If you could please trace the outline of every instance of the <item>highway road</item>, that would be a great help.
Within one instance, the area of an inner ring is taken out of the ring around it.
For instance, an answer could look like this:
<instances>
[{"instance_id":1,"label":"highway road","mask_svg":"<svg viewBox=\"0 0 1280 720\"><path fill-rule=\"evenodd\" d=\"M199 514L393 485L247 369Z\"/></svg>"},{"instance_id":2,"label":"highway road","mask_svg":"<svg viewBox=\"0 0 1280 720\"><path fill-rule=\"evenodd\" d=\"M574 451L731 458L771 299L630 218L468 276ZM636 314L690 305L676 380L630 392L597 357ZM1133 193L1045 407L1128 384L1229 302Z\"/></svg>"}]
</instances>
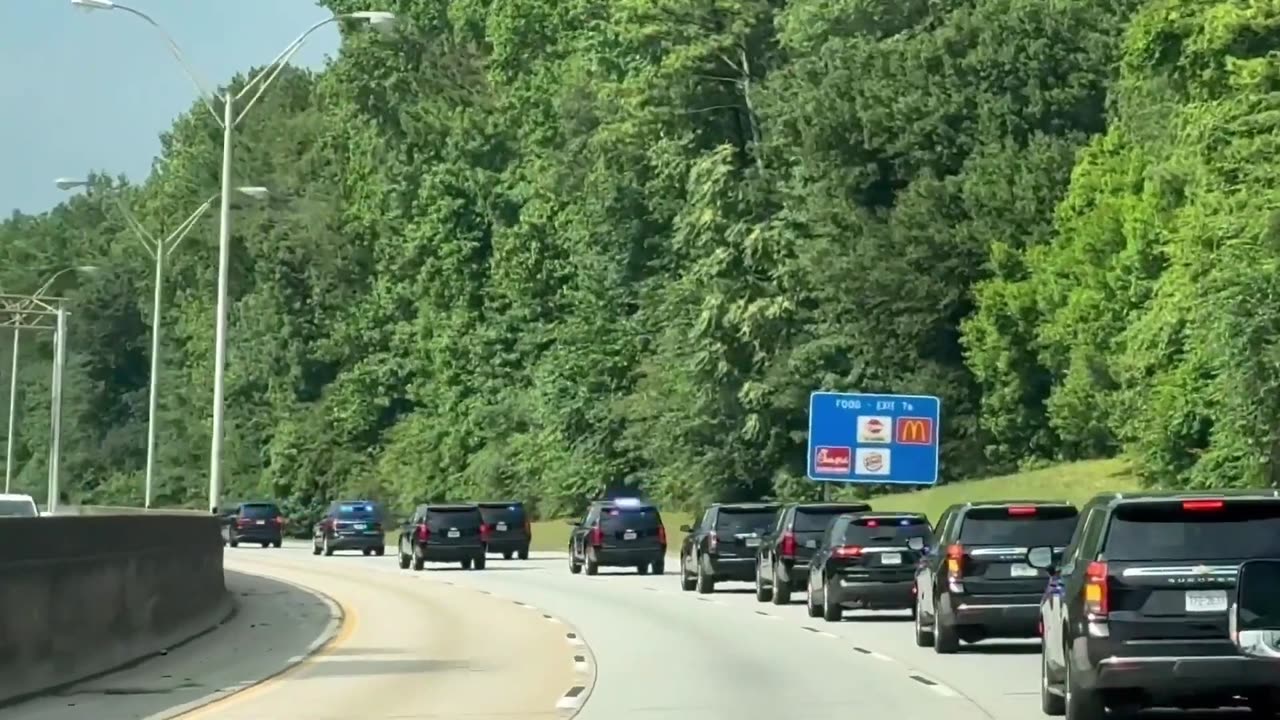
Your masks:
<instances>
[{"instance_id":1,"label":"highway road","mask_svg":"<svg viewBox=\"0 0 1280 720\"><path fill-rule=\"evenodd\" d=\"M394 557L312 556L304 545L290 543L280 550L228 549L227 568L268 577L231 574L228 581L241 598L243 609L229 626L136 668L4 711L5 720L259 720L300 717L313 720L462 718L484 720L578 716L579 720L789 720L847 720L851 711L909 719L943 717L952 720L1025 720L1038 717L1038 643L988 641L948 657L914 646L907 613L850 613L842 624L807 618L802 602L782 607L756 602L746 583L725 583L711 596L679 591L677 575L649 576L603 570L600 576L569 575L564 557L544 552L527 561L492 559L484 572L437 565L419 573L397 569ZM189 709L288 667L268 682L197 709ZM1160 714L1147 716L1197 720L1224 714ZM318 588L331 602L304 592L293 584ZM309 644L324 645L314 657L300 658ZM340 627L333 616L346 613Z\"/></svg>"}]
</instances>

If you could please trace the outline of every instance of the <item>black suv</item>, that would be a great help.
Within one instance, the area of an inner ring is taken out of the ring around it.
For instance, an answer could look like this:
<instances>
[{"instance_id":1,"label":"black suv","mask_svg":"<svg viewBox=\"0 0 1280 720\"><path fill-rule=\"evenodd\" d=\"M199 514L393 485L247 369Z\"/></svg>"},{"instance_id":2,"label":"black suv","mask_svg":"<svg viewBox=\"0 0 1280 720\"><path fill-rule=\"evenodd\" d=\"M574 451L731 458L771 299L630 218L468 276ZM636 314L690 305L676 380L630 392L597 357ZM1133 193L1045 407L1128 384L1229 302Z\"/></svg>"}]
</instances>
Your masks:
<instances>
[{"instance_id":1,"label":"black suv","mask_svg":"<svg viewBox=\"0 0 1280 720\"><path fill-rule=\"evenodd\" d=\"M324 516L313 528L313 554L329 556L340 550L360 550L366 556L373 554L385 555L385 537L382 509L377 505L367 501L339 501L332 504Z\"/></svg>"},{"instance_id":2,"label":"black suv","mask_svg":"<svg viewBox=\"0 0 1280 720\"><path fill-rule=\"evenodd\" d=\"M882 513L869 512L839 515L824 536L810 562L808 579L807 610L810 617L822 617L831 622L842 621L845 609L895 610L914 609L914 569L931 537L931 530L926 517L917 513ZM908 544L914 539L919 549Z\"/></svg>"},{"instance_id":3,"label":"black suv","mask_svg":"<svg viewBox=\"0 0 1280 720\"><path fill-rule=\"evenodd\" d=\"M271 546L277 548L282 547L285 520L277 504L268 502L250 502L239 504L223 517L223 528L224 542L234 548L241 542L260 544L264 548Z\"/></svg>"},{"instance_id":4,"label":"black suv","mask_svg":"<svg viewBox=\"0 0 1280 720\"><path fill-rule=\"evenodd\" d=\"M1102 494L1083 508L1080 527L1059 561L1044 546L1029 550L1027 562L1054 573L1040 607L1043 626L1042 663L1042 708L1046 714L1081 720L1103 719L1104 705L1124 711L1145 707L1219 707L1249 705L1262 716L1274 717L1280 707L1280 678L1275 661L1240 655L1228 632L1228 609L1234 601L1238 568L1245 559L1280 558L1280 493L1274 490L1218 494Z\"/></svg>"},{"instance_id":5,"label":"black suv","mask_svg":"<svg viewBox=\"0 0 1280 720\"><path fill-rule=\"evenodd\" d=\"M774 526L780 505L765 503L714 503L705 510L697 527L683 526L681 530L687 533L682 543L680 558L681 590L711 593L717 580L754 582L756 550L762 539Z\"/></svg>"},{"instance_id":6,"label":"black suv","mask_svg":"<svg viewBox=\"0 0 1280 720\"><path fill-rule=\"evenodd\" d=\"M482 502L478 504L483 520L488 529L487 553L501 553L504 559L510 559L517 554L520 560L528 560L531 540L531 526L524 505L516 500L507 502Z\"/></svg>"},{"instance_id":7,"label":"black suv","mask_svg":"<svg viewBox=\"0 0 1280 720\"><path fill-rule=\"evenodd\" d=\"M842 503L803 503L786 505L779 513L774 528L761 544L756 553L756 599L761 602L772 600L775 605L788 604L792 591L804 587L808 577L808 565L822 537L836 517L842 514L869 511L871 505L861 502Z\"/></svg>"},{"instance_id":8,"label":"black suv","mask_svg":"<svg viewBox=\"0 0 1280 720\"><path fill-rule=\"evenodd\" d=\"M465 570L484 570L486 565L486 551L489 531L478 506L473 504L424 504L418 506L408 521L402 525L398 546L399 568L406 569L412 564L414 570L422 570L426 562L457 563Z\"/></svg>"},{"instance_id":9,"label":"black suv","mask_svg":"<svg viewBox=\"0 0 1280 720\"><path fill-rule=\"evenodd\" d=\"M1077 508L1065 502L1006 501L956 504L948 508L939 519L935 541L915 572L916 593L915 640L920 647L932 645L939 654L956 653L960 642L973 643L989 638L1033 638L1038 635L1039 603L1048 582L1048 573L1025 564L1028 547L1049 546L1063 550L1073 535L1079 515Z\"/></svg>"},{"instance_id":10,"label":"black suv","mask_svg":"<svg viewBox=\"0 0 1280 720\"><path fill-rule=\"evenodd\" d=\"M593 501L582 521L568 521L572 527L568 548L570 572L578 575L585 565L587 575L595 575L602 566L636 568L639 573L646 574L651 569L654 574L663 574L667 544L666 532L659 510L650 503L620 498L613 500Z\"/></svg>"}]
</instances>

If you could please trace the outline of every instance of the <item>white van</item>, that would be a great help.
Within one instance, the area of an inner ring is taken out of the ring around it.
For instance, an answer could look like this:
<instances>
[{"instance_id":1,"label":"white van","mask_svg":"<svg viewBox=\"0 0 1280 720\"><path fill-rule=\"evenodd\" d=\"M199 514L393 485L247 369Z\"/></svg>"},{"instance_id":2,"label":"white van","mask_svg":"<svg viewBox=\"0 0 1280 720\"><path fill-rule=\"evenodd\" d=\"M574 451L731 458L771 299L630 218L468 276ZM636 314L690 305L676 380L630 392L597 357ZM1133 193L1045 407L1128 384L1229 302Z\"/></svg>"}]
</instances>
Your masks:
<instances>
[{"instance_id":1,"label":"white van","mask_svg":"<svg viewBox=\"0 0 1280 720\"><path fill-rule=\"evenodd\" d=\"M9 517L40 517L41 515L32 496L23 494L0 494L0 518Z\"/></svg>"}]
</instances>

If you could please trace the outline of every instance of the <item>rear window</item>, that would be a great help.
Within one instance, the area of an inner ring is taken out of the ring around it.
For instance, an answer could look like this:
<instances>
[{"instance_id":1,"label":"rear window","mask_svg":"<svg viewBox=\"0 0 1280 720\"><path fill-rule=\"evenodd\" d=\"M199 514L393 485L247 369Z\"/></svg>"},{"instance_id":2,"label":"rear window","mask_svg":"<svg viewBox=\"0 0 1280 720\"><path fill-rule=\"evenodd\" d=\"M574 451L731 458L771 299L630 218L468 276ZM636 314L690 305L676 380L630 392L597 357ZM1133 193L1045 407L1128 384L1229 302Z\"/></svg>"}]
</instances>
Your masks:
<instances>
[{"instance_id":1,"label":"rear window","mask_svg":"<svg viewBox=\"0 0 1280 720\"><path fill-rule=\"evenodd\" d=\"M378 514L376 505L365 503L343 503L338 506L336 514L339 518L346 519L350 519L358 518L362 519L375 518Z\"/></svg>"},{"instance_id":2,"label":"rear window","mask_svg":"<svg viewBox=\"0 0 1280 720\"><path fill-rule=\"evenodd\" d=\"M1140 561L1195 560L1206 561L1280 557L1280 502L1227 502L1216 508L1211 500L1201 504L1208 509L1184 510L1181 502L1172 503L1119 505L1115 510L1110 522L1104 547L1107 559L1117 561Z\"/></svg>"},{"instance_id":3,"label":"rear window","mask_svg":"<svg viewBox=\"0 0 1280 720\"><path fill-rule=\"evenodd\" d=\"M0 503L0 517L37 517L38 514L33 503L26 500L2 500Z\"/></svg>"},{"instance_id":4,"label":"rear window","mask_svg":"<svg viewBox=\"0 0 1280 720\"><path fill-rule=\"evenodd\" d=\"M602 529L608 531L620 529L650 530L655 529L661 525L660 514L656 508L608 508L601 511Z\"/></svg>"},{"instance_id":5,"label":"rear window","mask_svg":"<svg viewBox=\"0 0 1280 720\"><path fill-rule=\"evenodd\" d=\"M717 514L716 525L716 530L722 533L737 534L745 534L749 533L764 534L771 530L776 520L778 510L754 508L749 509L737 508L721 508Z\"/></svg>"},{"instance_id":6,"label":"rear window","mask_svg":"<svg viewBox=\"0 0 1280 720\"><path fill-rule=\"evenodd\" d=\"M480 506L480 511L483 517L486 522L494 522L501 521L518 524L523 523L525 516L524 508L520 504L484 505Z\"/></svg>"},{"instance_id":7,"label":"rear window","mask_svg":"<svg viewBox=\"0 0 1280 720\"><path fill-rule=\"evenodd\" d=\"M257 519L261 519L274 518L280 515L278 507L272 504L247 504L240 507L240 516L244 518Z\"/></svg>"},{"instance_id":8,"label":"rear window","mask_svg":"<svg viewBox=\"0 0 1280 720\"><path fill-rule=\"evenodd\" d=\"M958 540L960 544L981 545L1006 545L1020 547L1050 546L1065 547L1072 538L1079 514L1075 507L1052 506L1034 506L1034 514L1012 514L1019 512L1023 506L1015 507L971 508L964 518Z\"/></svg>"},{"instance_id":9,"label":"rear window","mask_svg":"<svg viewBox=\"0 0 1280 720\"><path fill-rule=\"evenodd\" d=\"M824 532L836 516L843 514L855 512L864 512L871 509L869 505L863 504L814 507L796 509L792 530L796 532Z\"/></svg>"},{"instance_id":10,"label":"rear window","mask_svg":"<svg viewBox=\"0 0 1280 720\"><path fill-rule=\"evenodd\" d=\"M893 518L855 519L845 530L844 541L849 544L866 545L889 544L904 545L909 538L918 537L927 540L931 537L931 530L926 520L918 517Z\"/></svg>"},{"instance_id":11,"label":"rear window","mask_svg":"<svg viewBox=\"0 0 1280 720\"><path fill-rule=\"evenodd\" d=\"M478 527L482 522L481 512L474 508L430 508L427 515L428 523L430 528L447 527L465 529Z\"/></svg>"}]
</instances>

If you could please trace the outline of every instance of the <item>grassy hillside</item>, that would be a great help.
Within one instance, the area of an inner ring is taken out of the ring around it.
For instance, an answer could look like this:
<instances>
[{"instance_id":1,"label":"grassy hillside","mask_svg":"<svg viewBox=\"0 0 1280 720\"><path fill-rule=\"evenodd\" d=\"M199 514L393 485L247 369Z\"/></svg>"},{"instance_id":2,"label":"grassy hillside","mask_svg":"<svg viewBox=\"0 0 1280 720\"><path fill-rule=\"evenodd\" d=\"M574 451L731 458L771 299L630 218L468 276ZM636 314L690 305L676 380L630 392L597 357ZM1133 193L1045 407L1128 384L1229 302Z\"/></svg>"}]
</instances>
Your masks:
<instances>
[{"instance_id":1,"label":"grassy hillside","mask_svg":"<svg viewBox=\"0 0 1280 720\"><path fill-rule=\"evenodd\" d=\"M1061 499L1080 505L1097 493L1108 490L1131 490L1137 488L1137 481L1128 472L1123 460L1101 460L1064 464L1028 472L954 484L912 493L890 495L871 500L874 509L925 512L934 522L946 507L954 503L977 500L1022 499L1028 500ZM534 523L534 549L563 551L567 544L569 525L563 519ZM688 513L672 512L664 514L670 548L677 548L684 535L678 528L693 521Z\"/></svg>"}]
</instances>

